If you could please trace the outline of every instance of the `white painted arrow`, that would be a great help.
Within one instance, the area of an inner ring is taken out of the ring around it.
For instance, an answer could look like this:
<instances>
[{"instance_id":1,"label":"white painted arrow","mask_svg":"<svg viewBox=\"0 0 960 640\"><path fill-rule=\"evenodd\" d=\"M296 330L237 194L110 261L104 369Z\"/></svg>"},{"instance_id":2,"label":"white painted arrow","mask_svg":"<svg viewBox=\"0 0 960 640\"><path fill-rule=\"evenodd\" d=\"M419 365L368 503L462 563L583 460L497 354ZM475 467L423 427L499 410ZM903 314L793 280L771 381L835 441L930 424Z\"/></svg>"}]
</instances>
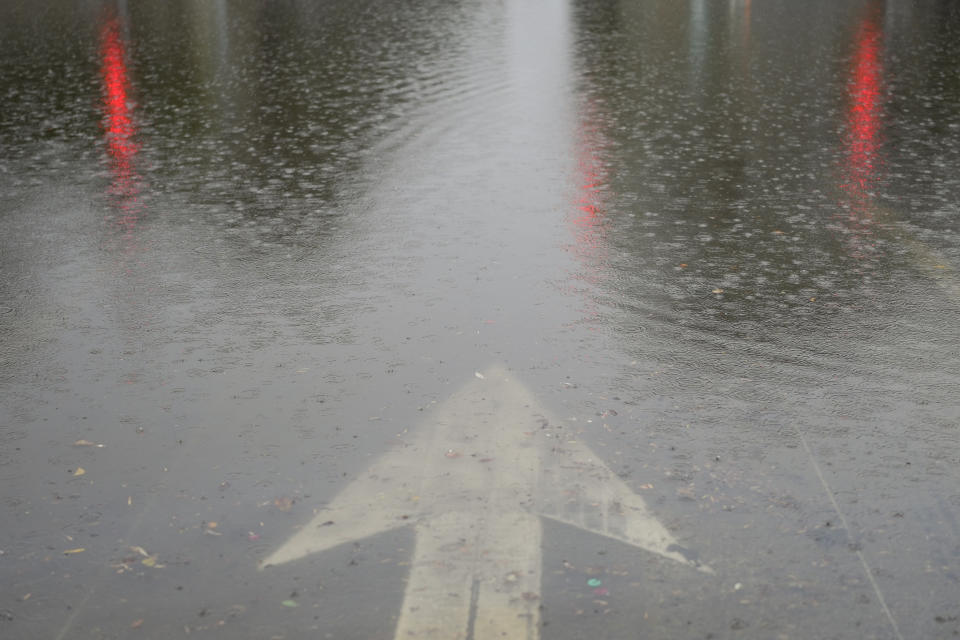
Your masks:
<instances>
[{"instance_id":1,"label":"white painted arrow","mask_svg":"<svg viewBox=\"0 0 960 640\"><path fill-rule=\"evenodd\" d=\"M436 408L429 422L414 434L412 441L386 454L339 494L326 509L261 563L263 567L282 563L395 528L412 525L416 528L416 545L395 639L539 639L539 604L541 581L541 516L612 538L707 572L712 570L701 564L652 515L643 501L586 446L563 436L562 428L506 370L492 367Z\"/></svg>"}]
</instances>

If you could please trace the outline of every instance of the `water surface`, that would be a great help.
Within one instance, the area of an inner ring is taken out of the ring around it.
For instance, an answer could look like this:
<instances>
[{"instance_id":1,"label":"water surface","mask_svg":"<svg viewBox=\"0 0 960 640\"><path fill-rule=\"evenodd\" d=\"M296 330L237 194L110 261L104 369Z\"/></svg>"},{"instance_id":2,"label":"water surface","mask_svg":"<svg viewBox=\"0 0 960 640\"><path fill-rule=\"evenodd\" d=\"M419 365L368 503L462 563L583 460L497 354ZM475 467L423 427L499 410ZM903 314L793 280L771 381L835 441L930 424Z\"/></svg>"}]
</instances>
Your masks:
<instances>
[{"instance_id":1,"label":"water surface","mask_svg":"<svg viewBox=\"0 0 960 640\"><path fill-rule=\"evenodd\" d=\"M409 529L385 534L262 572L256 565L378 458L423 423L431 409L491 365L504 365L634 490L671 532L717 572L710 575L559 524L543 525L542 637L948 638L958 633L960 329L955 319L960 299L960 13L947 1L754 2L745 0L363 2L83 3L67 7L5 3L0 10L0 478L2 482L0 635L21 638L168 638L203 633L235 638L393 638L414 541Z\"/></svg>"}]
</instances>

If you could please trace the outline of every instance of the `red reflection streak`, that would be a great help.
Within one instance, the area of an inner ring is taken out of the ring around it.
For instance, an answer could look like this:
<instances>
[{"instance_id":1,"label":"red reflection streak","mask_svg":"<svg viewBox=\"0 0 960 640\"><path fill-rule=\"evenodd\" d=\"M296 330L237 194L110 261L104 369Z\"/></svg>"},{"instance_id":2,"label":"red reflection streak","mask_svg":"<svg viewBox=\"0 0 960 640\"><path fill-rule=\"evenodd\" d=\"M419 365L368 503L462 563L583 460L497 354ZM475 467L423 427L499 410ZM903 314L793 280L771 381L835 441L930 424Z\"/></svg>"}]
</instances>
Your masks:
<instances>
[{"instance_id":1,"label":"red reflection streak","mask_svg":"<svg viewBox=\"0 0 960 640\"><path fill-rule=\"evenodd\" d=\"M743 14L743 45L746 47L749 43L750 38L751 16L751 0L745 0Z\"/></svg>"},{"instance_id":2,"label":"red reflection streak","mask_svg":"<svg viewBox=\"0 0 960 640\"><path fill-rule=\"evenodd\" d=\"M603 162L604 140L598 121L596 104L589 102L583 110L578 128L576 180L577 184L576 199L576 209L568 219L574 239L573 252L583 267L577 277L584 285L579 292L591 301L593 295L590 290L597 286L601 279L600 269L607 249L605 239L603 190L609 176ZM588 301L585 313L590 321L597 318L600 312L594 303Z\"/></svg>"},{"instance_id":3,"label":"red reflection streak","mask_svg":"<svg viewBox=\"0 0 960 640\"><path fill-rule=\"evenodd\" d=\"M104 131L112 172L112 181L109 193L117 199L120 215L118 222L127 238L131 237L138 220L140 209L139 197L140 189L140 177L133 162L140 148L135 140L136 129L132 115L128 93L129 82L126 63L126 49L121 33L121 25L118 18L114 17L106 21L101 31L100 45L102 82L103 86Z\"/></svg>"},{"instance_id":4,"label":"red reflection streak","mask_svg":"<svg viewBox=\"0 0 960 640\"><path fill-rule=\"evenodd\" d=\"M873 192L879 181L881 132L882 92L881 34L872 15L864 20L858 32L856 53L853 62L849 84L850 104L848 114L848 132L845 144L845 158L841 188L845 195L849 211L845 225L851 233L850 240L853 245L854 256L861 257L872 248L871 241L873 218Z\"/></svg>"}]
</instances>

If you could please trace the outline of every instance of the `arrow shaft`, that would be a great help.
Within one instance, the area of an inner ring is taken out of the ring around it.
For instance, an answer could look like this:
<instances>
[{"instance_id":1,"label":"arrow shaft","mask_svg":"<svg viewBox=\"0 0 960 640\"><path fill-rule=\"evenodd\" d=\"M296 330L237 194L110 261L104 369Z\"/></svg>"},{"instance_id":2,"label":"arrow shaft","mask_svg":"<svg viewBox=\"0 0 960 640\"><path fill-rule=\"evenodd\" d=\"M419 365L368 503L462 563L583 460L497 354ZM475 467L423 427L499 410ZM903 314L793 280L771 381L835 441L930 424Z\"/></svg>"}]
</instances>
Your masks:
<instances>
[{"instance_id":1,"label":"arrow shaft","mask_svg":"<svg viewBox=\"0 0 960 640\"><path fill-rule=\"evenodd\" d=\"M542 526L538 517L525 512L484 509L481 513L453 512L427 520L417 527L417 542L395 639L492 640L538 640L541 573Z\"/></svg>"}]
</instances>

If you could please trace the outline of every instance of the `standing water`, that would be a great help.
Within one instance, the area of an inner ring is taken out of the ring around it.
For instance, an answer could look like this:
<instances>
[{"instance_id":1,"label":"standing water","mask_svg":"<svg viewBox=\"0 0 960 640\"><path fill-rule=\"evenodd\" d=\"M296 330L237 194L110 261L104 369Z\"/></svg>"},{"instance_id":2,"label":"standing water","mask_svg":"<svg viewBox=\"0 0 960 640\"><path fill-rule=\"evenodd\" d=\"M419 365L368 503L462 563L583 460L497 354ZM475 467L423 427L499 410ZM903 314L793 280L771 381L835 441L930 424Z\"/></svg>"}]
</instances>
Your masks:
<instances>
[{"instance_id":1,"label":"standing water","mask_svg":"<svg viewBox=\"0 0 960 640\"><path fill-rule=\"evenodd\" d=\"M277 1L0 5L0 638L221 638L950 638L960 633L960 323L960 9L950 0L761 2L747 0Z\"/></svg>"}]
</instances>

